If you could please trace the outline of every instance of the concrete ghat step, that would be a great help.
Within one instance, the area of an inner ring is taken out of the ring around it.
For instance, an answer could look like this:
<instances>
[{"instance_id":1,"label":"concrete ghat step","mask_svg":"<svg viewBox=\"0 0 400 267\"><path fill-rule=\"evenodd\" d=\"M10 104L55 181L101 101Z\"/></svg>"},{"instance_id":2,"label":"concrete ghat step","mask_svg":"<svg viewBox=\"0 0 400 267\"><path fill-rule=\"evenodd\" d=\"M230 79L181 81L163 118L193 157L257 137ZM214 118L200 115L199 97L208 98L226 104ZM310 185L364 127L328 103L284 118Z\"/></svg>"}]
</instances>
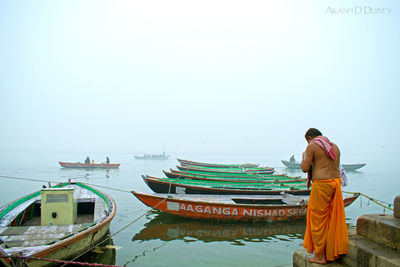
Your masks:
<instances>
[{"instance_id":1,"label":"concrete ghat step","mask_svg":"<svg viewBox=\"0 0 400 267\"><path fill-rule=\"evenodd\" d=\"M325 265L326 266L334 267L339 266L350 266L380 267L400 267L400 251L389 248L357 234L355 227L349 227L349 252L347 255L336 261ZM321 265L307 262L307 259L313 256L312 254L308 254L305 249L300 249L295 252L293 256L293 267L316 267Z\"/></svg>"},{"instance_id":2,"label":"concrete ghat step","mask_svg":"<svg viewBox=\"0 0 400 267\"><path fill-rule=\"evenodd\" d=\"M297 250L293 255L293 267L319 267L323 266L332 267L350 267L353 265L348 265L344 263L332 262L325 265L322 265L314 263L310 263L308 262L308 258L310 258L314 255L312 254L308 254L306 250L304 248Z\"/></svg>"},{"instance_id":3,"label":"concrete ghat step","mask_svg":"<svg viewBox=\"0 0 400 267\"><path fill-rule=\"evenodd\" d=\"M342 262L340 263L335 261L329 263L325 265L318 264L316 263L312 263L308 262L308 258L310 258L314 256L313 254L309 254L306 252L308 251L303 248L302 248L298 250L293 254L293 267L319 267L323 266L334 267L350 267L354 265L346 265L348 264Z\"/></svg>"},{"instance_id":4,"label":"concrete ghat step","mask_svg":"<svg viewBox=\"0 0 400 267\"><path fill-rule=\"evenodd\" d=\"M356 228L349 228L349 253L336 262L349 266L358 266L381 267L400 267L400 251L392 249L384 245L375 242L356 233Z\"/></svg>"},{"instance_id":5,"label":"concrete ghat step","mask_svg":"<svg viewBox=\"0 0 400 267\"><path fill-rule=\"evenodd\" d=\"M376 242L384 245L393 249L400 250L400 219L396 218L392 215L386 214L367 214L359 217L357 221L357 232L358 234Z\"/></svg>"}]
</instances>

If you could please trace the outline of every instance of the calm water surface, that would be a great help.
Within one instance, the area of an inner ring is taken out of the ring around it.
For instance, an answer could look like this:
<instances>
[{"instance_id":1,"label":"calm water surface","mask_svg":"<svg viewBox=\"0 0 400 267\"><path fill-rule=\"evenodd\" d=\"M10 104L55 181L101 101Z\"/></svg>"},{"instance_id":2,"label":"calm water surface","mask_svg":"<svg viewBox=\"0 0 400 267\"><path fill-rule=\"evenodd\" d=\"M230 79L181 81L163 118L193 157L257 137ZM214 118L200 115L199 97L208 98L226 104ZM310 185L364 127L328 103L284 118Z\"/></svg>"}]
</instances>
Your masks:
<instances>
[{"instance_id":1,"label":"calm water surface","mask_svg":"<svg viewBox=\"0 0 400 267\"><path fill-rule=\"evenodd\" d=\"M65 181L69 178L99 186L99 189L111 195L117 203L117 214L111 224L110 231L113 236L112 243L116 249L101 248L87 254L82 261L131 266L261 266L291 266L293 252L301 247L305 226L305 221L289 223L224 223L190 220L152 211L127 191L132 190L150 193L151 191L143 181L140 174L163 176L162 170L176 167L176 157L209 162L234 163L254 162L264 166L274 166L279 173L286 172L290 175L306 177L301 172L290 172L280 163L280 159L287 159L291 155L249 154L234 155L230 154L202 154L198 153L172 154L169 161L145 161L135 160L132 153L92 153L88 155L97 162L104 162L107 155L112 161L121 163L120 170L92 170L64 169L59 166L58 161L83 162L87 155L82 153L30 152L0 152L0 175L21 178L35 179L54 182ZM369 155L348 155L343 159L343 163L367 162L367 165L358 171L348 173L350 184L342 190L362 192L379 200L393 203L394 196L400 193L395 158L382 152ZM1 177L0 202L1 206L19 197L40 189L45 182L12 179ZM361 198L345 209L349 224L354 225L358 217L364 214L384 213L384 208ZM130 226L118 233L117 232L131 223Z\"/></svg>"}]
</instances>

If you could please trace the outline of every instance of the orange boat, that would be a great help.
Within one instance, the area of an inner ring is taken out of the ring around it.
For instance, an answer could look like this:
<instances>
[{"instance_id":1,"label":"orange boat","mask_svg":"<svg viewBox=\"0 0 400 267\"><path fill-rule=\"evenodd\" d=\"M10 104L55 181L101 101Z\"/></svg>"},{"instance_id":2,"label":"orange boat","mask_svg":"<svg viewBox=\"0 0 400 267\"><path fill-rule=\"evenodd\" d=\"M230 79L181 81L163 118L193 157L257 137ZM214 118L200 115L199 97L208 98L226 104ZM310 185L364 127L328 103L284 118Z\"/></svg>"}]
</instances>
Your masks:
<instances>
[{"instance_id":1,"label":"orange boat","mask_svg":"<svg viewBox=\"0 0 400 267\"><path fill-rule=\"evenodd\" d=\"M146 205L152 208L168 213L192 219L205 219L235 221L285 221L305 219L307 212L308 196L296 196L289 194L283 194L280 196L263 196L241 195L199 195L173 194L148 194L131 191L135 196ZM344 198L344 205L348 206L356 200L359 194L353 194L352 196Z\"/></svg>"},{"instance_id":2,"label":"orange boat","mask_svg":"<svg viewBox=\"0 0 400 267\"><path fill-rule=\"evenodd\" d=\"M59 163L62 167L67 168L119 168L120 164L118 163L107 164L105 163L81 163L63 162L59 161Z\"/></svg>"}]
</instances>

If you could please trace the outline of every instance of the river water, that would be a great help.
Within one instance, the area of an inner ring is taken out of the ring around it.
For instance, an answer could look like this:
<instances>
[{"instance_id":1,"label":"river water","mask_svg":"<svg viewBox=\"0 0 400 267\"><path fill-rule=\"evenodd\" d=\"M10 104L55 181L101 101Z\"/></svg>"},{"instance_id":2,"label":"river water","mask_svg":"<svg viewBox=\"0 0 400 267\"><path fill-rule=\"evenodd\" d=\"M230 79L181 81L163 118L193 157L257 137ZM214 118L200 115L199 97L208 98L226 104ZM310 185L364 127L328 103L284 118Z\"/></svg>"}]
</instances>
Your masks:
<instances>
[{"instance_id":1,"label":"river water","mask_svg":"<svg viewBox=\"0 0 400 267\"><path fill-rule=\"evenodd\" d=\"M47 181L54 182L66 181L70 178L78 181L100 186L98 189L111 195L117 203L117 214L111 224L112 246L102 247L86 255L80 260L99 263L132 266L264 266L292 266L292 253L301 247L305 226L305 221L286 223L227 223L190 220L152 211L133 196L129 191L151 192L140 175L163 176L162 170L173 168L178 164L176 157L192 160L225 163L242 163L249 162L275 167L278 173L288 173L289 175L306 177L300 172L291 172L282 165L280 159L288 159L290 155L268 154L235 154L177 153L171 155L171 159L165 161L135 160L132 153L92 153L88 155L97 162L104 162L107 155L112 161L121 163L120 169L108 170L64 169L59 166L58 161L83 162L87 155L72 152L0 152L0 176L1 181L0 204L2 206L18 197L40 190ZM344 163L356 163L360 160L368 164L358 171L348 172L349 184L343 191L360 192L384 202L392 203L395 196L400 193L395 157L383 152L366 155L347 155L346 159L352 160ZM358 217L364 214L391 212L365 198L360 198L345 210L348 224L355 225ZM31 181L26 179L34 179L42 181Z\"/></svg>"}]
</instances>

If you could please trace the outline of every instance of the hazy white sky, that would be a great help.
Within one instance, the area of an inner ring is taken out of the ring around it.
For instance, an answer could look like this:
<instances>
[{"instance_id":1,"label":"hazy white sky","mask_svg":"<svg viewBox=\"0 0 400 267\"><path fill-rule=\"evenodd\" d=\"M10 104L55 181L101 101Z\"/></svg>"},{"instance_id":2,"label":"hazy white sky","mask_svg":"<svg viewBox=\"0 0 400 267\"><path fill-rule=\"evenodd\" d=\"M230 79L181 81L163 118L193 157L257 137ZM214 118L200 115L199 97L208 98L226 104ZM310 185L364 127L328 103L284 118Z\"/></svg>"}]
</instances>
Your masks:
<instances>
[{"instance_id":1,"label":"hazy white sky","mask_svg":"<svg viewBox=\"0 0 400 267\"><path fill-rule=\"evenodd\" d=\"M163 150L179 152L285 152L289 155L301 153L305 146L304 133L310 127L316 127L346 151L390 149L400 149L399 132L400 1L268 1L264 0L236 1L98 1L0 1L0 150L26 150L121 151L155 153Z\"/></svg>"}]
</instances>

